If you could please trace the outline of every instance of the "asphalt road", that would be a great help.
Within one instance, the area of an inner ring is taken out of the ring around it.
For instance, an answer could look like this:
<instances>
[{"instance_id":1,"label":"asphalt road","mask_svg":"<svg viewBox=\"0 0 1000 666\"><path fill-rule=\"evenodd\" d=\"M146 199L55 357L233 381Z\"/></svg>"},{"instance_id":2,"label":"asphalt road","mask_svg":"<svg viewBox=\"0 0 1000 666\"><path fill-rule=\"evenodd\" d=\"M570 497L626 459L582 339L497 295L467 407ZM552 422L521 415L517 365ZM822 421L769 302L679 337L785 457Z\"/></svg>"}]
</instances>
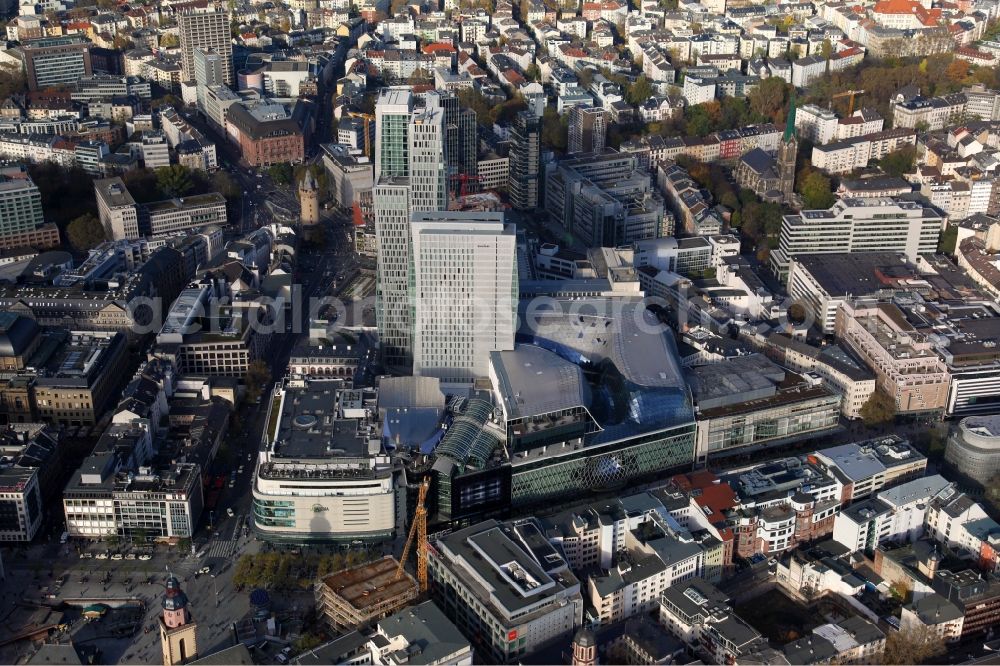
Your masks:
<instances>
[{"instance_id":1,"label":"asphalt road","mask_svg":"<svg viewBox=\"0 0 1000 666\"><path fill-rule=\"evenodd\" d=\"M160 545L154 548L150 560L124 559L130 544L115 547L123 552L123 560L99 559L95 556L108 550L107 543L75 543L62 545L55 539L3 553L7 576L0 591L0 621L12 628L22 625L32 611L24 604L47 604L59 599L93 599L144 605L145 616L136 634L126 639L109 635L112 619L86 623L72 609L67 615L73 639L97 646L103 652L102 663L159 663L159 640L155 626L168 572L177 575L190 599L192 615L198 623L198 643L204 655L232 643L231 624L249 612L248 591L236 592L232 584L233 566L241 554L257 552L264 545L255 539L251 525L253 469L267 419L267 395L285 374L293 345L308 334L309 300L330 294L357 270L358 262L347 236L351 221L344 214L328 213L323 221L328 227L324 249L311 251L307 245L300 250L298 278L304 305L298 309L297 333L275 333L268 356L272 379L260 404L240 405L236 420L243 427L232 429L227 438L228 461L219 461L211 472L226 475L242 466L233 488L225 487L214 512L205 511L200 528L193 540L195 554ZM270 222L262 204L266 198L275 198L286 206L295 196L265 178L257 178L240 169L228 167L246 193L242 205L253 212L243 220L253 220L252 226ZM25 642L0 649L0 663L14 663L31 653ZM210 568L211 574L197 574L204 565ZM81 558L80 548L90 556ZM154 627L147 634L142 627Z\"/></svg>"}]
</instances>

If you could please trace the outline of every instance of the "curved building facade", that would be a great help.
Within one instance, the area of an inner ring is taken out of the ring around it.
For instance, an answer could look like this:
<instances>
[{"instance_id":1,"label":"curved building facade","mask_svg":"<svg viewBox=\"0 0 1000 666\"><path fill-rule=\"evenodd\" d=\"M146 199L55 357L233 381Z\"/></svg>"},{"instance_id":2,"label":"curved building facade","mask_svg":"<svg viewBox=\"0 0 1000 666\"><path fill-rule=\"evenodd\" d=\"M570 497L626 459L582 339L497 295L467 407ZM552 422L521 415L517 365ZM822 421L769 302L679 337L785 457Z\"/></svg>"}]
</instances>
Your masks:
<instances>
[{"instance_id":1,"label":"curved building facade","mask_svg":"<svg viewBox=\"0 0 1000 666\"><path fill-rule=\"evenodd\" d=\"M375 413L375 390L348 389L337 379L308 380L288 379L272 398L267 438L260 454L252 489L254 528L260 537L271 541L377 542L393 538L396 525L396 500L394 475L390 456L382 449L379 430L370 416Z\"/></svg>"},{"instance_id":2,"label":"curved building facade","mask_svg":"<svg viewBox=\"0 0 1000 666\"><path fill-rule=\"evenodd\" d=\"M952 432L948 439L945 457L947 462L968 478L981 484L985 484L993 477L1000 474L1000 416L973 416L963 419Z\"/></svg>"}]
</instances>

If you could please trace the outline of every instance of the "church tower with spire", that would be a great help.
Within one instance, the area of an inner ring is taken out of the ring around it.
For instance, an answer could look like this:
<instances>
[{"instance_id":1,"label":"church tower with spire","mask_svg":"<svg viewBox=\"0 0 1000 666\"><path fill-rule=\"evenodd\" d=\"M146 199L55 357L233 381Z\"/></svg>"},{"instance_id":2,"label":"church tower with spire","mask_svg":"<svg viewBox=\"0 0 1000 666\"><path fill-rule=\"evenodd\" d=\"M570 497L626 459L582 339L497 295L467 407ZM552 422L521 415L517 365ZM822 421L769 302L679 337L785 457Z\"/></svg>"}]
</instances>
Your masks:
<instances>
[{"instance_id":1,"label":"church tower with spire","mask_svg":"<svg viewBox=\"0 0 1000 666\"><path fill-rule=\"evenodd\" d=\"M173 666L194 660L197 656L197 645L196 638L197 624L193 621L188 608L188 598L181 588L178 580L172 573L167 580L165 593L162 603L162 612L159 623L164 666Z\"/></svg>"},{"instance_id":2,"label":"church tower with spire","mask_svg":"<svg viewBox=\"0 0 1000 666\"><path fill-rule=\"evenodd\" d=\"M795 128L796 102L794 95L791 100L784 133L778 147L776 164L779 181L779 188L786 203L790 202L794 191L798 145Z\"/></svg>"}]
</instances>

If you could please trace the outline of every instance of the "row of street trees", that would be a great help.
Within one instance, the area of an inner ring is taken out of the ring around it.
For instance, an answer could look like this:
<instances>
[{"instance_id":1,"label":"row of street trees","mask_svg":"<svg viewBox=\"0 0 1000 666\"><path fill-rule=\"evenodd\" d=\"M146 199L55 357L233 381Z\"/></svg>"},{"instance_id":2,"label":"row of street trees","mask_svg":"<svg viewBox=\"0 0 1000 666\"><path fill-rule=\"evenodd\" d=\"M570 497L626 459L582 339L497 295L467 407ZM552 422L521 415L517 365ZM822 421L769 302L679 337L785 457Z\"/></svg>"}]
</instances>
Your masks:
<instances>
[{"instance_id":1,"label":"row of street trees","mask_svg":"<svg viewBox=\"0 0 1000 666\"><path fill-rule=\"evenodd\" d=\"M274 590L310 589L317 579L328 574L364 563L370 559L369 552L362 550L351 550L344 553L321 554L311 553L294 554L289 552L268 552L244 555L237 563L233 575L233 585L248 588L260 588Z\"/></svg>"}]
</instances>

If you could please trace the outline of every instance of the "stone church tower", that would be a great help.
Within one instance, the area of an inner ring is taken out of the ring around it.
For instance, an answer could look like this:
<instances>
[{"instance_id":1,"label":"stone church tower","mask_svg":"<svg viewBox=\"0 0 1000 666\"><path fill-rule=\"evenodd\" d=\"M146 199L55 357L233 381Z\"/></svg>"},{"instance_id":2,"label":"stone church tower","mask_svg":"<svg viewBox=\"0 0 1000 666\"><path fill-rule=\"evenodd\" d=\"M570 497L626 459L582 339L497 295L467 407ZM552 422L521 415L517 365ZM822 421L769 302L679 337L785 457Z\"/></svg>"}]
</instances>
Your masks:
<instances>
[{"instance_id":1,"label":"stone church tower","mask_svg":"<svg viewBox=\"0 0 1000 666\"><path fill-rule=\"evenodd\" d=\"M794 191L798 145L795 128L796 102L794 96L791 101L786 123L786 127L777 151L776 164L779 180L779 188L786 203L790 202Z\"/></svg>"},{"instance_id":2,"label":"stone church tower","mask_svg":"<svg viewBox=\"0 0 1000 666\"><path fill-rule=\"evenodd\" d=\"M197 658L197 648L196 635L197 625L192 619L188 609L188 598L181 588L177 578L172 575L167 579L165 595L162 602L163 610L159 624L164 666L172 666L189 662Z\"/></svg>"}]
</instances>

